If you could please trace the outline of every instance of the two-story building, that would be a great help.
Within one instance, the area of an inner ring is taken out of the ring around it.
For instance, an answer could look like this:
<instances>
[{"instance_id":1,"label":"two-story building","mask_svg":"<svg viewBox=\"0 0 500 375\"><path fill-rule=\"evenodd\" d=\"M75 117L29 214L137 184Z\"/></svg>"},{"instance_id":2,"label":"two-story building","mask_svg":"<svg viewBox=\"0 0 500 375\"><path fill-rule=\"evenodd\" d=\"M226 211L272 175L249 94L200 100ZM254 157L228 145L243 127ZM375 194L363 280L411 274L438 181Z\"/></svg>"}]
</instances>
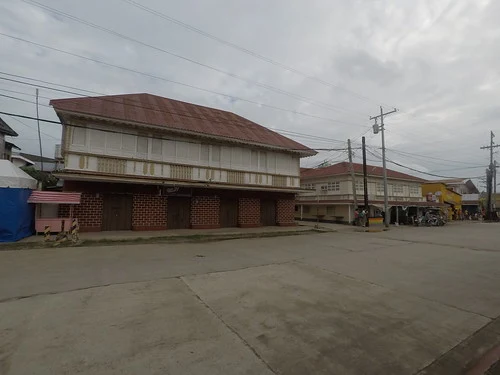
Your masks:
<instances>
[{"instance_id":1,"label":"two-story building","mask_svg":"<svg viewBox=\"0 0 500 375\"><path fill-rule=\"evenodd\" d=\"M334 221L348 223L353 221L355 208L353 189L353 181L351 176L349 163L343 162L327 167L310 169L302 168L301 179L302 188L309 190L302 193L298 197L295 215L296 219L310 220ZM404 221L408 217L416 215L418 210L427 207L440 207L445 205L435 202L427 202L422 195L422 184L425 180L411 175L388 169L387 173L388 179L388 198L391 211L391 222L395 221L397 216L398 221ZM382 167L367 165L368 196L370 212L370 216L381 216L384 208L384 196L383 171ZM355 179L354 183L358 207L364 207L363 164L353 163Z\"/></svg>"},{"instance_id":2,"label":"two-story building","mask_svg":"<svg viewBox=\"0 0 500 375\"><path fill-rule=\"evenodd\" d=\"M430 181L422 185L422 192L427 201L434 202L438 202L446 205L448 220L454 220L459 219L459 214L462 210L462 195L442 182L437 181Z\"/></svg>"},{"instance_id":3,"label":"two-story building","mask_svg":"<svg viewBox=\"0 0 500 375\"><path fill-rule=\"evenodd\" d=\"M183 102L148 94L129 94L110 96L52 100L51 104L59 117L63 126L61 153L64 158L64 170L55 174L64 180L64 191L82 192L81 204L74 210L82 231L116 230L160 230L170 228L186 228L253 227L263 225L294 225L295 194L300 190L300 158L316 154L314 150L233 113Z\"/></svg>"},{"instance_id":4,"label":"two-story building","mask_svg":"<svg viewBox=\"0 0 500 375\"><path fill-rule=\"evenodd\" d=\"M457 179L449 179L428 181L434 183L441 183L447 186L445 188L452 190L457 193L461 195L461 207L463 212L467 211L468 213L472 214L479 213L480 207L479 191L471 179L463 179L459 178Z\"/></svg>"},{"instance_id":5,"label":"two-story building","mask_svg":"<svg viewBox=\"0 0 500 375\"><path fill-rule=\"evenodd\" d=\"M5 121L0 118L0 159L11 160L12 149L20 149L12 143L5 140L5 136L17 137L18 135Z\"/></svg>"}]
</instances>

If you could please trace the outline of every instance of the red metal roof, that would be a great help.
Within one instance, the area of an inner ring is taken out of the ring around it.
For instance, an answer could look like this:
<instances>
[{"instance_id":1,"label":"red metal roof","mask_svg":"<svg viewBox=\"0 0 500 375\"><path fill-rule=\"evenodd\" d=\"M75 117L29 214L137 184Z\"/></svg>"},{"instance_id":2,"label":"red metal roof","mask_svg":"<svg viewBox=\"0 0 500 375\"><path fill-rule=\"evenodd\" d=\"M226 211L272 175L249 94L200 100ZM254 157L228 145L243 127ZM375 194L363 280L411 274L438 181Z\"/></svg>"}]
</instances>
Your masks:
<instances>
[{"instance_id":1,"label":"red metal roof","mask_svg":"<svg viewBox=\"0 0 500 375\"><path fill-rule=\"evenodd\" d=\"M304 170L301 169L301 179L332 176L337 175L346 175L350 173L348 162L341 162L328 167L316 168L312 168ZM409 180L421 182L425 182L425 180L420 178L396 171L387 169L387 174L388 178ZM367 172L368 176L376 176L383 177L383 171L382 167L367 165ZM363 165L358 163L353 163L354 170L356 174L363 174Z\"/></svg>"},{"instance_id":2,"label":"red metal roof","mask_svg":"<svg viewBox=\"0 0 500 375\"><path fill-rule=\"evenodd\" d=\"M28 199L28 203L38 203L61 204L80 204L81 197L81 193L56 192L48 191L33 191Z\"/></svg>"},{"instance_id":3,"label":"red metal roof","mask_svg":"<svg viewBox=\"0 0 500 375\"><path fill-rule=\"evenodd\" d=\"M390 201L387 203L391 206L399 206L422 207L447 207L448 205L444 203L437 202L417 201ZM296 205L306 204L311 205L319 205L338 204L342 203L347 204L351 204L355 202L351 199L332 199L330 200L326 199L318 201L313 197L309 200L305 200L301 199L296 201ZM384 202L380 200L370 200L368 205L378 205L383 206ZM362 202L359 203L362 205Z\"/></svg>"},{"instance_id":4,"label":"red metal roof","mask_svg":"<svg viewBox=\"0 0 500 375\"><path fill-rule=\"evenodd\" d=\"M295 150L309 154L315 154L315 151L297 142L249 120L230 112L175 100L145 93L62 99L55 99L50 101L56 112L63 111L112 119L153 125L162 127L214 136L234 139Z\"/></svg>"}]
</instances>

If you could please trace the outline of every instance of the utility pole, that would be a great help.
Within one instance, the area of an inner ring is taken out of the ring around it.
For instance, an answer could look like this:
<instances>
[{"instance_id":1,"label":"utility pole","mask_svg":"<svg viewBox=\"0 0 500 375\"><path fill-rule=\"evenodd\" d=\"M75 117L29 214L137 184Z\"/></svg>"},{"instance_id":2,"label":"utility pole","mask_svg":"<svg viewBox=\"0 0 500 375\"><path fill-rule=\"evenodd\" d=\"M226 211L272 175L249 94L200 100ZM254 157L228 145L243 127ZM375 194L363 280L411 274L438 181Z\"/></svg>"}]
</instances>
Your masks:
<instances>
[{"instance_id":1,"label":"utility pole","mask_svg":"<svg viewBox=\"0 0 500 375\"><path fill-rule=\"evenodd\" d=\"M493 199L493 208L497 209L497 171L498 165L497 167L497 163L496 159L493 163L493 191L495 194L495 199Z\"/></svg>"},{"instance_id":2,"label":"utility pole","mask_svg":"<svg viewBox=\"0 0 500 375\"><path fill-rule=\"evenodd\" d=\"M363 135L362 139L362 143L363 165L363 173L364 195L364 208L366 211L366 226L369 227L369 220L370 214L369 216L370 209L369 211L368 196L367 174L366 152L365 142L365 138Z\"/></svg>"},{"instance_id":3,"label":"utility pole","mask_svg":"<svg viewBox=\"0 0 500 375\"><path fill-rule=\"evenodd\" d=\"M353 199L354 203L354 209L358 208L355 180L355 174L352 159L353 155L351 145L351 141L352 140L348 139L348 147L349 159L350 171L352 182Z\"/></svg>"},{"instance_id":4,"label":"utility pole","mask_svg":"<svg viewBox=\"0 0 500 375\"><path fill-rule=\"evenodd\" d=\"M43 160L42 148L41 135L40 125L39 116L39 107L38 102L39 90L37 87L36 92L36 115L37 119L38 135L39 142L40 156L41 169L42 173L44 171Z\"/></svg>"},{"instance_id":5,"label":"utility pole","mask_svg":"<svg viewBox=\"0 0 500 375\"><path fill-rule=\"evenodd\" d=\"M497 166L497 162L495 159L493 162L493 194L494 196L491 203L493 206L493 211L496 211L497 209Z\"/></svg>"},{"instance_id":6,"label":"utility pole","mask_svg":"<svg viewBox=\"0 0 500 375\"><path fill-rule=\"evenodd\" d=\"M486 219L490 220L492 215L491 212L491 208L492 188L492 172L490 168L489 168L487 169L486 170L486 174L487 194L487 206Z\"/></svg>"},{"instance_id":7,"label":"utility pole","mask_svg":"<svg viewBox=\"0 0 500 375\"><path fill-rule=\"evenodd\" d=\"M386 158L385 137L384 116L397 112L397 109L395 108L391 111L384 113L381 105L380 108L380 115L370 117L370 120L375 120L373 127L374 135L381 131L382 145L383 172L384 192L384 198L385 226L388 227L390 222L390 215L388 211L388 192L387 179ZM377 119L380 118L381 125L379 127L377 124Z\"/></svg>"},{"instance_id":8,"label":"utility pole","mask_svg":"<svg viewBox=\"0 0 500 375\"><path fill-rule=\"evenodd\" d=\"M490 146L484 146L479 149L490 149L490 157L489 174L487 170L487 195L488 193L487 202L487 211L486 215L487 219L492 219L492 194L493 188L492 186L494 178L496 181L496 169L493 160L493 149L499 147L500 145L495 145L494 140L495 134L490 130Z\"/></svg>"}]
</instances>

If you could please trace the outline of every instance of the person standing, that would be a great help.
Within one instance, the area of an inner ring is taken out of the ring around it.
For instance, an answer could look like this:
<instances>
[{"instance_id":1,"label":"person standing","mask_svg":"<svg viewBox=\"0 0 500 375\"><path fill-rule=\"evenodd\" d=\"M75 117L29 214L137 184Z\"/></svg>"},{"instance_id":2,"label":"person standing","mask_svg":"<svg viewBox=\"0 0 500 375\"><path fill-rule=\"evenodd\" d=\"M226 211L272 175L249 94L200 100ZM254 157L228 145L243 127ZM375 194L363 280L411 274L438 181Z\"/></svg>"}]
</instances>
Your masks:
<instances>
[{"instance_id":1,"label":"person standing","mask_svg":"<svg viewBox=\"0 0 500 375\"><path fill-rule=\"evenodd\" d=\"M366 226L366 213L365 209L363 209L360 211L359 218L360 224L363 228L364 227Z\"/></svg>"}]
</instances>

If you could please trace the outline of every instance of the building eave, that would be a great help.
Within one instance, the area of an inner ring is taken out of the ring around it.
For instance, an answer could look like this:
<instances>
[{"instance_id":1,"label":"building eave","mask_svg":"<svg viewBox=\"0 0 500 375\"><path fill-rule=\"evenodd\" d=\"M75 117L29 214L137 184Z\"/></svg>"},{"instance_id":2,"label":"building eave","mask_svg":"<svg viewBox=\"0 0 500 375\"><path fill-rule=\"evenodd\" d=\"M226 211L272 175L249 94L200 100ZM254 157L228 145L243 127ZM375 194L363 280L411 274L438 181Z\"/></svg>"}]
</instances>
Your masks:
<instances>
[{"instance_id":1,"label":"building eave","mask_svg":"<svg viewBox=\"0 0 500 375\"><path fill-rule=\"evenodd\" d=\"M312 179L323 179L335 177L347 177L351 179L351 174L347 172L345 173L331 174L327 175L317 176L300 176L301 182ZM388 181L390 180L410 182L418 183L422 184L426 183L426 181L422 179L417 178L413 179L408 178L390 177L388 175ZM378 178L383 179L383 176L376 175L370 174L368 172L367 177L370 178ZM356 171L355 176L358 177L360 176L363 177L363 173L357 173Z\"/></svg>"},{"instance_id":2,"label":"building eave","mask_svg":"<svg viewBox=\"0 0 500 375\"><path fill-rule=\"evenodd\" d=\"M69 171L67 172L57 172L53 173L54 176L61 179L71 181L109 182L115 183L138 184L143 184L176 187L190 187L222 189L244 190L259 191L281 192L296 193L303 192L303 189L297 188L291 188L244 185L229 184L223 183L196 181L178 180L137 176L133 177L125 176L120 176L104 174L92 174Z\"/></svg>"}]
</instances>

